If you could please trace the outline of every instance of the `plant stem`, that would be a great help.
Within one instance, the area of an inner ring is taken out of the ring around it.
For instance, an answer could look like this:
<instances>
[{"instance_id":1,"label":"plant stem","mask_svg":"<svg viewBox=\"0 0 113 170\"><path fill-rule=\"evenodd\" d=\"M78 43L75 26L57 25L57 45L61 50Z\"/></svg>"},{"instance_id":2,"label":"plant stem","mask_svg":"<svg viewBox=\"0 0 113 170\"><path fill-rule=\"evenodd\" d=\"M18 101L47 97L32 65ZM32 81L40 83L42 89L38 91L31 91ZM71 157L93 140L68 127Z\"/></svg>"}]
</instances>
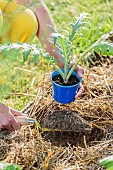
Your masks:
<instances>
[{"instance_id":1,"label":"plant stem","mask_svg":"<svg viewBox=\"0 0 113 170\"><path fill-rule=\"evenodd\" d=\"M53 67L57 70L62 77L65 83L65 75L61 69L54 63L52 63Z\"/></svg>"},{"instance_id":2,"label":"plant stem","mask_svg":"<svg viewBox=\"0 0 113 170\"><path fill-rule=\"evenodd\" d=\"M65 59L64 64L64 74L65 76L64 81L66 84L66 77L68 73L68 60L66 52L65 46L64 42L65 44L64 40L65 41L64 39L60 38L60 41L62 48L64 56L64 61Z\"/></svg>"}]
</instances>

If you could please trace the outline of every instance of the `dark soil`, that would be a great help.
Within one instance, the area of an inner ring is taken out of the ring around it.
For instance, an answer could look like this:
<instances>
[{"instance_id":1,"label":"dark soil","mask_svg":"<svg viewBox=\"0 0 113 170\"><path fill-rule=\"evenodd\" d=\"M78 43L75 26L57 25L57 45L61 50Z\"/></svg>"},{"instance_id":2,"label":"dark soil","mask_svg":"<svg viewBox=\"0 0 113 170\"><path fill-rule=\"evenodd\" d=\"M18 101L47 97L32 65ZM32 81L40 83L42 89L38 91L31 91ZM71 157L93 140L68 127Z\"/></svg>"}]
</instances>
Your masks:
<instances>
[{"instance_id":1,"label":"dark soil","mask_svg":"<svg viewBox=\"0 0 113 170\"><path fill-rule=\"evenodd\" d=\"M84 119L80 117L77 113L71 111L65 110L57 110L59 111L54 111L54 112L48 115L44 118L43 119L41 123L41 126L44 128L50 129L50 131L56 131L69 132L67 131L79 132L79 133L81 132L90 131L90 126L88 122Z\"/></svg>"},{"instance_id":2,"label":"dark soil","mask_svg":"<svg viewBox=\"0 0 113 170\"><path fill-rule=\"evenodd\" d=\"M59 75L55 75L52 79L54 82L60 85L65 86L71 86L76 84L80 81L79 80L76 76L72 75L71 76L66 84L63 80L63 79L60 74Z\"/></svg>"},{"instance_id":3,"label":"dark soil","mask_svg":"<svg viewBox=\"0 0 113 170\"><path fill-rule=\"evenodd\" d=\"M105 137L105 133L101 130L97 128L95 128L90 132L87 131L83 132L72 132L74 131L66 132L43 132L42 134L42 138L43 136L44 140L51 142L52 145L59 146L68 146L69 143L72 146L76 146L85 147L85 141L89 147L90 146L93 144L93 145L97 143L97 141L101 141Z\"/></svg>"},{"instance_id":4,"label":"dark soil","mask_svg":"<svg viewBox=\"0 0 113 170\"><path fill-rule=\"evenodd\" d=\"M65 110L57 110L59 111L54 111L54 112L48 115L41 121L41 125L43 128L47 128L47 131L42 132L42 137L46 140L50 142L54 145L60 146L58 145L65 146L69 144L76 146L79 146L84 147L85 143L83 142L86 141L88 145L90 145L95 142L100 141L105 137L106 132L103 131L97 128L95 128L91 129L90 124L90 120L89 122L82 118L76 113L71 111Z\"/></svg>"},{"instance_id":5,"label":"dark soil","mask_svg":"<svg viewBox=\"0 0 113 170\"><path fill-rule=\"evenodd\" d=\"M42 135L43 139L49 142L51 142L52 145L57 146L68 146L68 144L75 146L79 146L83 147L85 146L84 141L84 136L87 141L88 139L88 133L86 132L79 132L81 133L77 132L43 132Z\"/></svg>"}]
</instances>

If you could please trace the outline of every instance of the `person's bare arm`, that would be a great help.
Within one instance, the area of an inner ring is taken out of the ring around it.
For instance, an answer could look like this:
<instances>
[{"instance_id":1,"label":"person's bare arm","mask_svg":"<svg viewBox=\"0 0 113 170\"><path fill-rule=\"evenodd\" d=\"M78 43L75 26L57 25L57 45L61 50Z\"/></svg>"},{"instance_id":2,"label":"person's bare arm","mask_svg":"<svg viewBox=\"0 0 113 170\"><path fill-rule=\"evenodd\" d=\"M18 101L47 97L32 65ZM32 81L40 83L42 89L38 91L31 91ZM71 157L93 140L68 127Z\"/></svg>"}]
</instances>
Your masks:
<instances>
[{"instance_id":1,"label":"person's bare arm","mask_svg":"<svg viewBox=\"0 0 113 170\"><path fill-rule=\"evenodd\" d=\"M37 36L39 39L42 45L45 49L48 53L49 52L50 55L55 57L56 58L58 63L57 63L59 67L63 67L64 66L62 62L62 58L58 53L57 51L56 53L56 50L52 42L53 41L50 41L51 36L52 32L52 28L50 27L53 27L55 29L54 21L53 21L52 17L49 12L48 9L44 3L42 1L42 3L39 8L34 10L34 12L37 18L38 18L39 26L39 32L38 30Z\"/></svg>"},{"instance_id":2,"label":"person's bare arm","mask_svg":"<svg viewBox=\"0 0 113 170\"><path fill-rule=\"evenodd\" d=\"M57 65L61 68L63 68L64 65L62 61L62 58L58 53L57 51L56 53L56 49L53 44L51 40L50 42L52 31L52 26L55 30L56 29L54 23L53 19L47 7L44 2L39 0L38 2L40 1L39 5L37 2L37 8L33 8L33 12L34 12L38 20L39 25L39 29L37 33L37 36L45 50L52 56L54 56L57 60Z\"/></svg>"}]
</instances>

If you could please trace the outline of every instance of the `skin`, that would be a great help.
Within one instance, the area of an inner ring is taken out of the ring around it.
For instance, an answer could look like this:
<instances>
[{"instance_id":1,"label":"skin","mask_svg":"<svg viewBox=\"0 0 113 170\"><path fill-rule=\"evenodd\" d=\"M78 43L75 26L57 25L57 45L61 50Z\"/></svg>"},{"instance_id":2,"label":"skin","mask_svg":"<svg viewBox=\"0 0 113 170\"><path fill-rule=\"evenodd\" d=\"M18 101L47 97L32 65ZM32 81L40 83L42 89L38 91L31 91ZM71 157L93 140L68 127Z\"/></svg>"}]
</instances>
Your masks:
<instances>
[{"instance_id":1,"label":"skin","mask_svg":"<svg viewBox=\"0 0 113 170\"><path fill-rule=\"evenodd\" d=\"M61 57L56 51L55 47L54 47L52 42L50 41L49 41L52 31L51 27L49 25L53 26L55 28L54 22L51 15L50 14L48 9L43 1L39 0L15 0L16 3L23 5L27 7L31 8L31 9L35 14L39 24L39 29L37 32L37 37L41 43L43 47L50 55L55 57L56 58L58 62L58 66L62 68L63 68L63 64L61 58ZM18 130L21 128L20 125L16 119L15 116L19 115L23 115L22 113L11 108L7 106L6 106L2 103L0 103L0 129L5 128L6 128L9 130ZM77 74L78 72L79 77L83 77L84 71L81 66L77 66L76 68ZM79 88L79 90L75 97L76 99L81 96L84 90L83 85L82 87L82 83ZM73 62L72 61L71 66L75 63ZM31 3L33 3L33 6L30 6Z\"/></svg>"},{"instance_id":2,"label":"skin","mask_svg":"<svg viewBox=\"0 0 113 170\"><path fill-rule=\"evenodd\" d=\"M23 116L23 114L18 111L15 110L7 106L2 103L0 103L0 129L5 128L9 130L19 130L20 129L20 125L16 119L15 117L17 116L21 116L19 115Z\"/></svg>"}]
</instances>

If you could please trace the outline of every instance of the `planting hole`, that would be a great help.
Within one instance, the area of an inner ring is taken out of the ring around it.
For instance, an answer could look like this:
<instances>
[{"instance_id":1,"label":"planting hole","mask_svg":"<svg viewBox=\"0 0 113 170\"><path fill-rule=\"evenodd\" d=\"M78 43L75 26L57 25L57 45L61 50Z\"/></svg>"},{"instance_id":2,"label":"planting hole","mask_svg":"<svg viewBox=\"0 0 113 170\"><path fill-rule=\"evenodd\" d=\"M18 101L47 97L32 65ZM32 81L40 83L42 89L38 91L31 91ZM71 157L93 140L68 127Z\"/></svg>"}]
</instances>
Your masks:
<instances>
[{"instance_id":1,"label":"planting hole","mask_svg":"<svg viewBox=\"0 0 113 170\"><path fill-rule=\"evenodd\" d=\"M104 134L105 133L101 130L97 128L95 128L91 129L90 124L90 123L83 118L82 118L76 113L71 111L61 110L57 110L59 111L55 111L52 113L43 118L42 122L41 120L41 125L44 130L42 133L42 137L46 140L50 142L54 145L59 145L64 146L68 145L68 143L72 145L84 147L85 143L85 140L89 146L92 142L101 140L103 138Z\"/></svg>"}]
</instances>

